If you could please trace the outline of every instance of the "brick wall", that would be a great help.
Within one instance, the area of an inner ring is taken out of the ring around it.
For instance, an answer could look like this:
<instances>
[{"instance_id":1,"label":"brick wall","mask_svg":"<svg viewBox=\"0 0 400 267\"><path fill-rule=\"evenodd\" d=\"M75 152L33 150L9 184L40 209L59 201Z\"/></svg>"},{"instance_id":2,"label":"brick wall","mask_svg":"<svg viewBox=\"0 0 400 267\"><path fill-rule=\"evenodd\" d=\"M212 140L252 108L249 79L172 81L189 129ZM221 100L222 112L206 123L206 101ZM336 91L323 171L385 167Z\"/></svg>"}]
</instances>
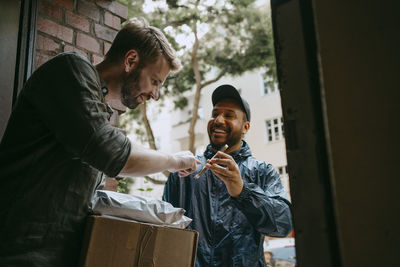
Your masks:
<instances>
[{"instance_id":1,"label":"brick wall","mask_svg":"<svg viewBox=\"0 0 400 267\"><path fill-rule=\"evenodd\" d=\"M113 0L39 0L38 8L37 27L36 53L35 64L36 68L58 53L69 51L75 51L85 55L94 65L100 62L110 47L112 41L118 31L121 27L121 23L127 19L128 13L127 7Z\"/></svg>"},{"instance_id":2,"label":"brick wall","mask_svg":"<svg viewBox=\"0 0 400 267\"><path fill-rule=\"evenodd\" d=\"M121 23L127 19L128 13L127 7L112 0L39 0L38 8L36 50L35 64L36 68L41 65L52 57L59 53L69 51L76 51L87 57L94 65L102 61L105 54L109 49L116 34L121 27ZM125 108L113 105L113 103L109 103L116 111L112 117L113 126L118 126L118 114L125 111ZM117 181L114 179L106 178L105 190L117 191Z\"/></svg>"}]
</instances>

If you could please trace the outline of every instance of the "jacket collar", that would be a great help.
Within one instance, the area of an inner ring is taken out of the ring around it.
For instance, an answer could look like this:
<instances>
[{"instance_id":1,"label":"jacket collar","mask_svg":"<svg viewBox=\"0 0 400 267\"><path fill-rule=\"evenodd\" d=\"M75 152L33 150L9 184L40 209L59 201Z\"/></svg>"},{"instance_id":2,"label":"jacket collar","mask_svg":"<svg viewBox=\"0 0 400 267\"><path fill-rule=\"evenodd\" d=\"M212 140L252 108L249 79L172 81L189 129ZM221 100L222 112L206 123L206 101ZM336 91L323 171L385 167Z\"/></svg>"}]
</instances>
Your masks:
<instances>
[{"instance_id":1,"label":"jacket collar","mask_svg":"<svg viewBox=\"0 0 400 267\"><path fill-rule=\"evenodd\" d=\"M251 156L251 152L250 148L247 143L243 140L242 139L242 144L240 148L237 150L228 154L234 158L235 161L238 161L246 158ZM211 145L212 144L209 144L206 149L204 153L204 156L208 159L210 159L216 153L212 150Z\"/></svg>"}]
</instances>

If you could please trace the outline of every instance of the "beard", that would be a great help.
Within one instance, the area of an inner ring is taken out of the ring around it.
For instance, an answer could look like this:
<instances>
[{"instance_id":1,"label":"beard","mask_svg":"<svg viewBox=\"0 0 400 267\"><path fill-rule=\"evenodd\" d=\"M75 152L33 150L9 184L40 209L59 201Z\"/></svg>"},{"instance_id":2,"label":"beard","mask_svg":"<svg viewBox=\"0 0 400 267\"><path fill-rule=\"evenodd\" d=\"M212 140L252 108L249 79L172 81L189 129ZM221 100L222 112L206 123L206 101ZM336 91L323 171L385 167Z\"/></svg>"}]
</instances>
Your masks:
<instances>
[{"instance_id":1,"label":"beard","mask_svg":"<svg viewBox=\"0 0 400 267\"><path fill-rule=\"evenodd\" d=\"M141 102L138 101L138 94L140 91L140 87L139 83L140 75L142 70L143 69L139 68L138 69L134 71L131 75L124 79L121 89L121 100L122 104L130 109L135 109Z\"/></svg>"},{"instance_id":2,"label":"beard","mask_svg":"<svg viewBox=\"0 0 400 267\"><path fill-rule=\"evenodd\" d=\"M213 140L212 135L212 127L208 132L210 143L213 149L219 150L226 144L230 147L231 147L239 143L242 139L242 135L241 131L232 132L231 129L226 129L227 133L227 135L224 142Z\"/></svg>"}]
</instances>

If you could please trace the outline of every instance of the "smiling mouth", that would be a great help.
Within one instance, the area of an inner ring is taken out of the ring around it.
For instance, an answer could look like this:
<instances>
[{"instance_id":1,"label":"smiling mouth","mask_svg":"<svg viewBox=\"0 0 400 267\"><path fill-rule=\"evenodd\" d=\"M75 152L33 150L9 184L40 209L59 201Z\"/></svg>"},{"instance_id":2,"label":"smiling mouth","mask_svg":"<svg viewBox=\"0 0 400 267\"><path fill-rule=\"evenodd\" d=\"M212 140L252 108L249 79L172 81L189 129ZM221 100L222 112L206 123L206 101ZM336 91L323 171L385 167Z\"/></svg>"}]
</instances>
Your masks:
<instances>
[{"instance_id":1,"label":"smiling mouth","mask_svg":"<svg viewBox=\"0 0 400 267\"><path fill-rule=\"evenodd\" d=\"M227 134L227 131L220 129L213 129L213 133L220 134Z\"/></svg>"}]
</instances>

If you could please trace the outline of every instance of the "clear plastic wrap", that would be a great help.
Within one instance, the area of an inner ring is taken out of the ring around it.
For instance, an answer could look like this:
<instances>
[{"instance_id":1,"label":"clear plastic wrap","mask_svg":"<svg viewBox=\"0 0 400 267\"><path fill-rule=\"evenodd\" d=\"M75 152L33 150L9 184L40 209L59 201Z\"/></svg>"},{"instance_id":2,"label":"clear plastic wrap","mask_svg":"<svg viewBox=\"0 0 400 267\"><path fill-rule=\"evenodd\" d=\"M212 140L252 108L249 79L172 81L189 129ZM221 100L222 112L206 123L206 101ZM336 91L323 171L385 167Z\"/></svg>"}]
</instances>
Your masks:
<instances>
[{"instance_id":1,"label":"clear plastic wrap","mask_svg":"<svg viewBox=\"0 0 400 267\"><path fill-rule=\"evenodd\" d=\"M97 190L95 193L91 204L91 208L94 214L106 215L130 219L142 222L179 228L184 229L191 223L192 219L184 216L185 210L181 208L175 208L169 203L161 200L126 194L103 190Z\"/></svg>"}]
</instances>

